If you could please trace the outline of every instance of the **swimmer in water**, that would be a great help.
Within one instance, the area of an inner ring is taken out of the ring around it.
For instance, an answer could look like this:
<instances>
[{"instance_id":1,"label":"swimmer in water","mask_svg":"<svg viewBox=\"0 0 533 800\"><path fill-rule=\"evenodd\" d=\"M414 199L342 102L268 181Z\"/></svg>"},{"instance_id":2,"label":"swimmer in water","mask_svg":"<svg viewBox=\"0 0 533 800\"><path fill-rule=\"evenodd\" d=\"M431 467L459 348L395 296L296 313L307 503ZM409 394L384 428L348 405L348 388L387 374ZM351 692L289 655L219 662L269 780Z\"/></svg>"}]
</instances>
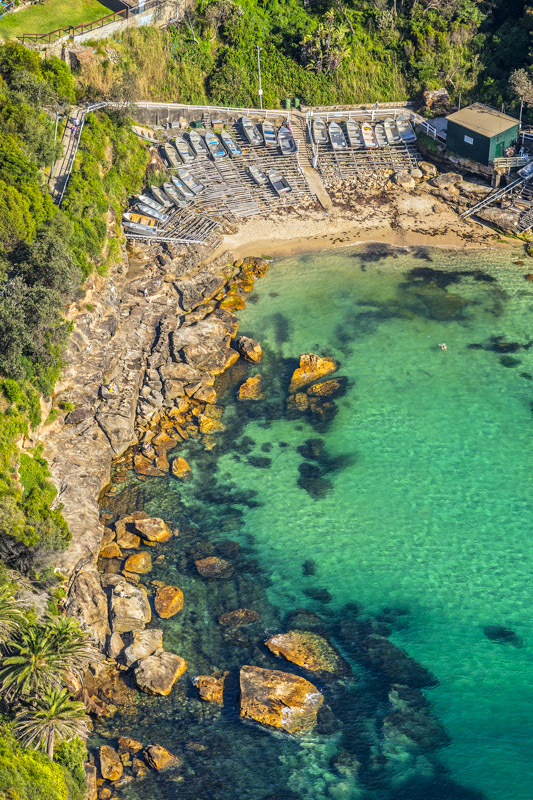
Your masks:
<instances>
[{"instance_id":1,"label":"swimmer in water","mask_svg":"<svg viewBox=\"0 0 533 800\"><path fill-rule=\"evenodd\" d=\"M447 347L445 343L440 343L439 345L440 349L446 351L447 349Z\"/></svg>"}]
</instances>

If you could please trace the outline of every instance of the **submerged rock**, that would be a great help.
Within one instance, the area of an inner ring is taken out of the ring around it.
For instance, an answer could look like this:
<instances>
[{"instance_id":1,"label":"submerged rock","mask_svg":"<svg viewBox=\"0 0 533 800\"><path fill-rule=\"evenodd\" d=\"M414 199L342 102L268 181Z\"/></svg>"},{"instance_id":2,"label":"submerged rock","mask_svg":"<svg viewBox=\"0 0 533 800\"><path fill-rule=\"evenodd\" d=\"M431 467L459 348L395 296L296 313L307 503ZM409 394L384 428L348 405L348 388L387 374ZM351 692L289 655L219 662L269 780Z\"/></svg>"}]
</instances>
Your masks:
<instances>
[{"instance_id":1,"label":"submerged rock","mask_svg":"<svg viewBox=\"0 0 533 800\"><path fill-rule=\"evenodd\" d=\"M154 600L154 607L159 617L166 619L172 617L183 609L184 597L182 590L174 586L167 585L158 588Z\"/></svg>"},{"instance_id":2,"label":"submerged rock","mask_svg":"<svg viewBox=\"0 0 533 800\"><path fill-rule=\"evenodd\" d=\"M232 563L224 559L214 556L209 556L209 557L195 561L195 565L199 574L206 579L229 579L233 574L234 569Z\"/></svg>"},{"instance_id":3,"label":"submerged rock","mask_svg":"<svg viewBox=\"0 0 533 800\"><path fill-rule=\"evenodd\" d=\"M266 647L277 656L283 656L288 660L308 670L324 672L337 675L348 673L347 665L325 638L315 633L299 630L291 630L286 633L275 635L266 641Z\"/></svg>"},{"instance_id":4,"label":"submerged rock","mask_svg":"<svg viewBox=\"0 0 533 800\"><path fill-rule=\"evenodd\" d=\"M172 461L171 470L173 475L180 480L187 481L192 479L192 470L189 464L185 458L179 456Z\"/></svg>"},{"instance_id":5,"label":"submerged rock","mask_svg":"<svg viewBox=\"0 0 533 800\"><path fill-rule=\"evenodd\" d=\"M246 665L240 669L240 716L287 732L298 736L310 732L316 724L318 710L323 702L323 696L313 684L301 677L288 673Z\"/></svg>"},{"instance_id":6,"label":"submerged rock","mask_svg":"<svg viewBox=\"0 0 533 800\"><path fill-rule=\"evenodd\" d=\"M262 380L261 375L256 375L248 378L239 388L237 398L240 401L256 401L264 399L264 396L262 392Z\"/></svg>"},{"instance_id":7,"label":"submerged rock","mask_svg":"<svg viewBox=\"0 0 533 800\"><path fill-rule=\"evenodd\" d=\"M509 644L517 648L523 647L524 643L522 639L512 630L503 626L493 625L489 625L484 627L483 631L485 636L491 641L503 644Z\"/></svg>"},{"instance_id":8,"label":"submerged rock","mask_svg":"<svg viewBox=\"0 0 533 800\"><path fill-rule=\"evenodd\" d=\"M217 672L212 675L201 675L193 679L193 683L198 689L200 699L222 706L223 704L224 681L229 673L227 670L223 672Z\"/></svg>"},{"instance_id":9,"label":"submerged rock","mask_svg":"<svg viewBox=\"0 0 533 800\"><path fill-rule=\"evenodd\" d=\"M347 378L343 377L340 377L313 384L307 390L307 395L315 397L337 397L345 392L347 384Z\"/></svg>"},{"instance_id":10,"label":"submerged rock","mask_svg":"<svg viewBox=\"0 0 533 800\"><path fill-rule=\"evenodd\" d=\"M102 745L99 750L100 773L105 780L114 781L118 780L122 776L123 770L123 766L117 751L107 745Z\"/></svg>"},{"instance_id":11,"label":"submerged rock","mask_svg":"<svg viewBox=\"0 0 533 800\"><path fill-rule=\"evenodd\" d=\"M132 752L139 752L142 748L142 744L140 741L128 736L121 736L118 740L119 748L122 750Z\"/></svg>"},{"instance_id":12,"label":"submerged rock","mask_svg":"<svg viewBox=\"0 0 533 800\"><path fill-rule=\"evenodd\" d=\"M295 393L299 391L303 388L325 376L330 374L338 369L338 364L336 360L330 357L321 357L312 353L306 353L300 355L299 367L294 371L289 388L289 393Z\"/></svg>"},{"instance_id":13,"label":"submerged rock","mask_svg":"<svg viewBox=\"0 0 533 800\"><path fill-rule=\"evenodd\" d=\"M402 649L397 647L384 637L373 634L362 639L356 654L363 664L373 671L378 673L392 683L396 683L415 688L423 688L437 685L438 681L430 672L411 657Z\"/></svg>"},{"instance_id":14,"label":"submerged rock","mask_svg":"<svg viewBox=\"0 0 533 800\"><path fill-rule=\"evenodd\" d=\"M181 675L187 670L187 662L182 658L175 654L167 652L163 652L141 659L135 671L135 677L138 688L149 694L165 696L169 694L173 686Z\"/></svg>"},{"instance_id":15,"label":"submerged rock","mask_svg":"<svg viewBox=\"0 0 533 800\"><path fill-rule=\"evenodd\" d=\"M260 621L260 616L256 611L245 608L235 610L225 613L219 616L219 623L225 627L234 628L249 625Z\"/></svg>"}]
</instances>

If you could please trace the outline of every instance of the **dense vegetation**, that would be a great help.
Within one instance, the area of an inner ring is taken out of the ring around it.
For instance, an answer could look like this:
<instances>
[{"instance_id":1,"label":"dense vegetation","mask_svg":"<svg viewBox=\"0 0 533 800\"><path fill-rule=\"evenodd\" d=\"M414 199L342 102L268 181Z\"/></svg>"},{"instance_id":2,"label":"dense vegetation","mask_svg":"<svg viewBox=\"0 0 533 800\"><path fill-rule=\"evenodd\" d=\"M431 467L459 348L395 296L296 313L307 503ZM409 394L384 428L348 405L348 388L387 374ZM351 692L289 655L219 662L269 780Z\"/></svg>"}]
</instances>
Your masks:
<instances>
[{"instance_id":1,"label":"dense vegetation","mask_svg":"<svg viewBox=\"0 0 533 800\"><path fill-rule=\"evenodd\" d=\"M141 183L148 155L121 114L88 116L80 144L78 167L70 182L60 211L52 202L47 185L47 171L62 151L54 129L75 97L73 78L67 66L57 58L43 59L15 42L0 46L0 799L5 800L81 800L84 793L83 762L86 750L78 735L85 732L85 706L71 699L68 681L90 653L84 636L72 621L58 615L58 602L63 592L59 577L54 574L53 553L67 546L70 535L60 507L52 507L56 495L40 446L30 446L33 432L41 422L41 398L50 398L61 367L62 353L71 328L63 313L71 302L82 295L82 283L93 268L104 270L120 254L119 231L116 223L129 193ZM49 419L70 409L67 402L54 407Z\"/></svg>"},{"instance_id":2,"label":"dense vegetation","mask_svg":"<svg viewBox=\"0 0 533 800\"><path fill-rule=\"evenodd\" d=\"M189 11L182 24L165 32L148 29L130 31L117 41L95 43L100 57L83 69L78 81L84 97L115 96L193 103L257 105L257 46L261 47L264 105L278 108L288 98L299 98L310 105L382 101L420 96L426 90L445 86L454 100L482 100L497 106L519 102L508 86L511 71L531 65L531 32L533 28L533 6L522 0L373 0L199 0L194 11Z\"/></svg>"}]
</instances>

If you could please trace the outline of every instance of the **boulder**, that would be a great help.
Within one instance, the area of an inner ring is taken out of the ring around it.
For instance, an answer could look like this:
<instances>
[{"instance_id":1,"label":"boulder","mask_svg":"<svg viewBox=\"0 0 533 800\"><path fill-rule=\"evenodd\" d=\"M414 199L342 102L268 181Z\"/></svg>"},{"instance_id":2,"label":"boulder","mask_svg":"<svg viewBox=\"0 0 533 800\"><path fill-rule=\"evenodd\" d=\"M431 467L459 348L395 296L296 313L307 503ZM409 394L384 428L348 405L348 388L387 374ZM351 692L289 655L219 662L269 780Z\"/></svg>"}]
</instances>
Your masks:
<instances>
[{"instance_id":1,"label":"boulder","mask_svg":"<svg viewBox=\"0 0 533 800\"><path fill-rule=\"evenodd\" d=\"M198 688L200 699L222 706L223 702L224 681L229 673L227 670L223 672L217 672L211 675L202 675L198 676L193 680L193 684Z\"/></svg>"},{"instance_id":2,"label":"boulder","mask_svg":"<svg viewBox=\"0 0 533 800\"><path fill-rule=\"evenodd\" d=\"M136 454L134 457L134 468L137 474L154 477L161 477L166 473L162 470L148 458L141 454Z\"/></svg>"},{"instance_id":3,"label":"boulder","mask_svg":"<svg viewBox=\"0 0 533 800\"><path fill-rule=\"evenodd\" d=\"M132 573L145 574L151 571L152 567L152 559L150 553L143 551L131 555L127 558L124 564L124 571Z\"/></svg>"},{"instance_id":4,"label":"boulder","mask_svg":"<svg viewBox=\"0 0 533 800\"><path fill-rule=\"evenodd\" d=\"M341 394L345 391L347 383L347 378L334 378L319 383L315 383L307 389L307 395L314 397L335 397ZM296 396L296 404L298 405L299 392Z\"/></svg>"},{"instance_id":5,"label":"boulder","mask_svg":"<svg viewBox=\"0 0 533 800\"><path fill-rule=\"evenodd\" d=\"M128 736L123 736L118 739L119 748L122 750L132 752L139 752L142 748L142 744L140 741Z\"/></svg>"},{"instance_id":6,"label":"boulder","mask_svg":"<svg viewBox=\"0 0 533 800\"><path fill-rule=\"evenodd\" d=\"M68 413L65 419L65 424L77 424L90 418L94 416L94 409L87 407L82 407L75 409Z\"/></svg>"},{"instance_id":7,"label":"boulder","mask_svg":"<svg viewBox=\"0 0 533 800\"><path fill-rule=\"evenodd\" d=\"M241 356L247 361L254 363L258 363L262 357L262 349L259 343L248 337L244 336L239 336L236 340L236 347Z\"/></svg>"},{"instance_id":8,"label":"boulder","mask_svg":"<svg viewBox=\"0 0 533 800\"><path fill-rule=\"evenodd\" d=\"M168 751L160 745L151 745L144 750L144 754L146 762L151 768L160 771L172 766L181 766L182 760Z\"/></svg>"},{"instance_id":9,"label":"boulder","mask_svg":"<svg viewBox=\"0 0 533 800\"><path fill-rule=\"evenodd\" d=\"M166 542L171 538L172 534L165 522L159 518L147 518L145 519L137 520L135 523L135 527L142 538L150 542Z\"/></svg>"},{"instance_id":10,"label":"boulder","mask_svg":"<svg viewBox=\"0 0 533 800\"><path fill-rule=\"evenodd\" d=\"M416 180L414 181L419 181L423 179L424 175L424 173L418 168L412 168L410 171L410 175Z\"/></svg>"},{"instance_id":11,"label":"boulder","mask_svg":"<svg viewBox=\"0 0 533 800\"><path fill-rule=\"evenodd\" d=\"M233 574L234 569L232 563L224 559L215 556L211 556L206 558L194 561L196 568L201 577L208 579L229 579Z\"/></svg>"},{"instance_id":12,"label":"boulder","mask_svg":"<svg viewBox=\"0 0 533 800\"><path fill-rule=\"evenodd\" d=\"M100 746L99 752L100 772L103 779L111 781L116 781L122 776L123 770L123 765L117 752L111 747L107 745Z\"/></svg>"},{"instance_id":13,"label":"boulder","mask_svg":"<svg viewBox=\"0 0 533 800\"><path fill-rule=\"evenodd\" d=\"M221 309L225 309L229 311L241 310L245 308L246 306L245 300L237 294L228 294L219 304Z\"/></svg>"},{"instance_id":14,"label":"boulder","mask_svg":"<svg viewBox=\"0 0 533 800\"><path fill-rule=\"evenodd\" d=\"M171 470L173 475L180 480L187 481L192 479L192 470L189 464L185 458L181 457L177 457L172 461Z\"/></svg>"},{"instance_id":15,"label":"boulder","mask_svg":"<svg viewBox=\"0 0 533 800\"><path fill-rule=\"evenodd\" d=\"M138 688L149 694L165 696L169 694L173 686L178 679L187 669L187 662L179 656L168 652L162 652L142 659L139 663L135 670L135 677Z\"/></svg>"},{"instance_id":16,"label":"boulder","mask_svg":"<svg viewBox=\"0 0 533 800\"><path fill-rule=\"evenodd\" d=\"M158 588L154 600L154 607L159 617L166 619L172 617L182 610L184 602L184 596L182 591L178 587L167 585Z\"/></svg>"},{"instance_id":17,"label":"boulder","mask_svg":"<svg viewBox=\"0 0 533 800\"><path fill-rule=\"evenodd\" d=\"M516 226L520 217L520 211L513 209L503 209L492 206L488 206L479 210L476 214L477 217L488 222L505 232L516 234Z\"/></svg>"},{"instance_id":18,"label":"boulder","mask_svg":"<svg viewBox=\"0 0 533 800\"><path fill-rule=\"evenodd\" d=\"M157 651L163 648L163 630L155 628L151 628L146 630L134 632L133 641L124 651L125 662L128 667L132 666L135 662L152 655Z\"/></svg>"},{"instance_id":19,"label":"boulder","mask_svg":"<svg viewBox=\"0 0 533 800\"><path fill-rule=\"evenodd\" d=\"M262 380L261 375L256 375L248 378L239 388L237 398L240 401L256 401L264 399L264 396L262 392Z\"/></svg>"},{"instance_id":20,"label":"boulder","mask_svg":"<svg viewBox=\"0 0 533 800\"><path fill-rule=\"evenodd\" d=\"M125 580L120 580L113 588L111 599L111 621L114 632L121 634L127 632L139 631L144 629L146 624L151 621L151 611L146 590L141 586L135 586L126 582Z\"/></svg>"},{"instance_id":21,"label":"boulder","mask_svg":"<svg viewBox=\"0 0 533 800\"><path fill-rule=\"evenodd\" d=\"M104 545L101 549L99 553L99 558L122 558L122 553L120 548L116 542L111 542L111 543Z\"/></svg>"},{"instance_id":22,"label":"boulder","mask_svg":"<svg viewBox=\"0 0 533 800\"><path fill-rule=\"evenodd\" d=\"M94 764L84 763L84 770L86 786L86 790L84 800L97 800L98 795L97 790L97 771Z\"/></svg>"},{"instance_id":23,"label":"boulder","mask_svg":"<svg viewBox=\"0 0 533 800\"><path fill-rule=\"evenodd\" d=\"M295 393L310 384L336 371L338 367L337 361L330 357L321 357L312 353L300 354L300 359L299 366L293 374L289 388L289 393Z\"/></svg>"},{"instance_id":24,"label":"boulder","mask_svg":"<svg viewBox=\"0 0 533 800\"><path fill-rule=\"evenodd\" d=\"M116 539L117 543L121 548L126 549L137 549L140 545L140 537L135 534L130 532L124 528L119 531L117 529Z\"/></svg>"},{"instance_id":25,"label":"boulder","mask_svg":"<svg viewBox=\"0 0 533 800\"><path fill-rule=\"evenodd\" d=\"M452 172L449 172L438 175L432 179L432 185L439 188L444 189L449 191L451 188L456 186L462 182L464 178L460 174Z\"/></svg>"},{"instance_id":26,"label":"boulder","mask_svg":"<svg viewBox=\"0 0 533 800\"><path fill-rule=\"evenodd\" d=\"M102 648L110 631L108 621L108 602L107 597L103 590L99 575L94 568L81 571L77 574L70 589L66 606L67 613L80 621L90 631L93 638L99 646Z\"/></svg>"},{"instance_id":27,"label":"boulder","mask_svg":"<svg viewBox=\"0 0 533 800\"><path fill-rule=\"evenodd\" d=\"M113 632L109 638L106 650L108 657L115 660L124 648L124 643L119 633Z\"/></svg>"},{"instance_id":28,"label":"boulder","mask_svg":"<svg viewBox=\"0 0 533 800\"><path fill-rule=\"evenodd\" d=\"M394 178L396 184L401 188L407 191L414 189L416 184L415 178L409 172L405 170L401 170L396 172Z\"/></svg>"},{"instance_id":29,"label":"boulder","mask_svg":"<svg viewBox=\"0 0 533 800\"><path fill-rule=\"evenodd\" d=\"M418 167L422 172L424 176L428 178L435 177L438 173L437 167L433 164L426 161L422 161L418 163Z\"/></svg>"},{"instance_id":30,"label":"boulder","mask_svg":"<svg viewBox=\"0 0 533 800\"><path fill-rule=\"evenodd\" d=\"M303 735L312 730L316 723L318 710L323 702L323 696L312 683L298 676L284 672L245 665L240 669L240 716L285 731L294 735Z\"/></svg>"},{"instance_id":31,"label":"boulder","mask_svg":"<svg viewBox=\"0 0 533 800\"><path fill-rule=\"evenodd\" d=\"M424 101L424 105L421 111L429 111L434 116L444 116L450 113L451 107L451 103L449 95L445 88L441 88L437 89L424 91L423 95Z\"/></svg>"},{"instance_id":32,"label":"boulder","mask_svg":"<svg viewBox=\"0 0 533 800\"><path fill-rule=\"evenodd\" d=\"M200 402L211 404L216 404L218 398L217 397L216 391L213 387L208 384L200 384L200 388L195 391L194 395L194 399Z\"/></svg>"},{"instance_id":33,"label":"boulder","mask_svg":"<svg viewBox=\"0 0 533 800\"><path fill-rule=\"evenodd\" d=\"M277 656L283 656L288 660L308 670L324 672L337 675L346 674L346 664L325 638L313 632L298 630L291 630L286 633L275 635L266 641L267 648Z\"/></svg>"},{"instance_id":34,"label":"boulder","mask_svg":"<svg viewBox=\"0 0 533 800\"><path fill-rule=\"evenodd\" d=\"M223 626L232 628L245 626L260 621L260 616L256 611L245 608L241 608L239 609L224 613L219 618L219 623Z\"/></svg>"}]
</instances>

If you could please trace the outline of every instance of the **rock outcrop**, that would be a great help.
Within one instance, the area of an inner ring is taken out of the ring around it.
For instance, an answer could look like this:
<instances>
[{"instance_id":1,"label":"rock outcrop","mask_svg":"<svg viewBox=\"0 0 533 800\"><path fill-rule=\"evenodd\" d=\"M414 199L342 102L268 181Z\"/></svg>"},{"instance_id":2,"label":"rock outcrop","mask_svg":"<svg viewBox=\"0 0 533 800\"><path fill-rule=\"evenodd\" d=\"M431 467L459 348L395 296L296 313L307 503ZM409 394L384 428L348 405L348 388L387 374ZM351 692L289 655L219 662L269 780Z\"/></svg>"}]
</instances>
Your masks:
<instances>
[{"instance_id":1,"label":"rock outcrop","mask_svg":"<svg viewBox=\"0 0 533 800\"><path fill-rule=\"evenodd\" d=\"M266 647L277 656L283 656L288 660L310 671L316 671L328 673L335 675L346 674L347 670L346 664L325 638L315 633L299 630L291 630L286 633L275 635L266 641Z\"/></svg>"},{"instance_id":2,"label":"rock outcrop","mask_svg":"<svg viewBox=\"0 0 533 800\"><path fill-rule=\"evenodd\" d=\"M117 752L111 747L107 745L102 745L99 750L100 774L105 780L114 781L118 780L122 776L123 770L123 765Z\"/></svg>"},{"instance_id":3,"label":"rock outcrop","mask_svg":"<svg viewBox=\"0 0 533 800\"><path fill-rule=\"evenodd\" d=\"M249 337L243 336L239 336L236 340L236 347L241 356L247 361L253 363L258 363L262 357L262 349L260 344Z\"/></svg>"},{"instance_id":4,"label":"rock outcrop","mask_svg":"<svg viewBox=\"0 0 533 800\"><path fill-rule=\"evenodd\" d=\"M240 671L240 716L287 732L297 736L305 734L312 730L316 723L318 710L323 702L323 696L312 683L298 676L280 671L264 669L254 666L243 666Z\"/></svg>"},{"instance_id":5,"label":"rock outcrop","mask_svg":"<svg viewBox=\"0 0 533 800\"><path fill-rule=\"evenodd\" d=\"M239 388L237 398L240 401L256 401L264 399L264 396L262 392L262 379L261 375L256 375L248 378Z\"/></svg>"},{"instance_id":6,"label":"rock outcrop","mask_svg":"<svg viewBox=\"0 0 533 800\"><path fill-rule=\"evenodd\" d=\"M107 636L110 632L108 621L108 601L105 593L102 588L100 578L96 570L89 567L77 574L71 586L66 607L67 613L79 620L86 626L99 647L103 647Z\"/></svg>"},{"instance_id":7,"label":"rock outcrop","mask_svg":"<svg viewBox=\"0 0 533 800\"><path fill-rule=\"evenodd\" d=\"M143 630L145 626L151 619L151 611L146 590L141 586L135 586L126 582L125 580L121 580L112 589L110 605L110 615L113 632L119 634Z\"/></svg>"},{"instance_id":8,"label":"rock outcrop","mask_svg":"<svg viewBox=\"0 0 533 800\"><path fill-rule=\"evenodd\" d=\"M163 630L155 628L151 628L143 631L138 631L133 634L133 641L124 651L124 657L127 667L131 666L136 662L152 655L163 648Z\"/></svg>"},{"instance_id":9,"label":"rock outcrop","mask_svg":"<svg viewBox=\"0 0 533 800\"><path fill-rule=\"evenodd\" d=\"M138 688L149 694L165 696L169 694L172 688L178 679L187 669L187 662L179 656L168 652L162 652L142 659L135 670L135 678Z\"/></svg>"},{"instance_id":10,"label":"rock outcrop","mask_svg":"<svg viewBox=\"0 0 533 800\"><path fill-rule=\"evenodd\" d=\"M136 530L142 538L151 543L164 542L168 541L171 538L172 534L165 522L159 518L147 518L135 521L135 526Z\"/></svg>"},{"instance_id":11,"label":"rock outcrop","mask_svg":"<svg viewBox=\"0 0 533 800\"><path fill-rule=\"evenodd\" d=\"M336 360L330 357L321 357L312 353L307 353L300 355L299 367L294 371L289 388L289 393L295 393L322 378L336 371L338 367Z\"/></svg>"},{"instance_id":12,"label":"rock outcrop","mask_svg":"<svg viewBox=\"0 0 533 800\"><path fill-rule=\"evenodd\" d=\"M182 762L179 758L168 751L167 749L160 745L151 745L144 750L144 754L146 762L154 770L161 771L171 766L180 766Z\"/></svg>"},{"instance_id":13,"label":"rock outcrop","mask_svg":"<svg viewBox=\"0 0 533 800\"><path fill-rule=\"evenodd\" d=\"M194 685L198 688L199 695L201 699L214 704L222 706L223 702L224 683L229 672L225 671L215 673L211 675L201 675L196 677L193 681Z\"/></svg>"}]
</instances>

